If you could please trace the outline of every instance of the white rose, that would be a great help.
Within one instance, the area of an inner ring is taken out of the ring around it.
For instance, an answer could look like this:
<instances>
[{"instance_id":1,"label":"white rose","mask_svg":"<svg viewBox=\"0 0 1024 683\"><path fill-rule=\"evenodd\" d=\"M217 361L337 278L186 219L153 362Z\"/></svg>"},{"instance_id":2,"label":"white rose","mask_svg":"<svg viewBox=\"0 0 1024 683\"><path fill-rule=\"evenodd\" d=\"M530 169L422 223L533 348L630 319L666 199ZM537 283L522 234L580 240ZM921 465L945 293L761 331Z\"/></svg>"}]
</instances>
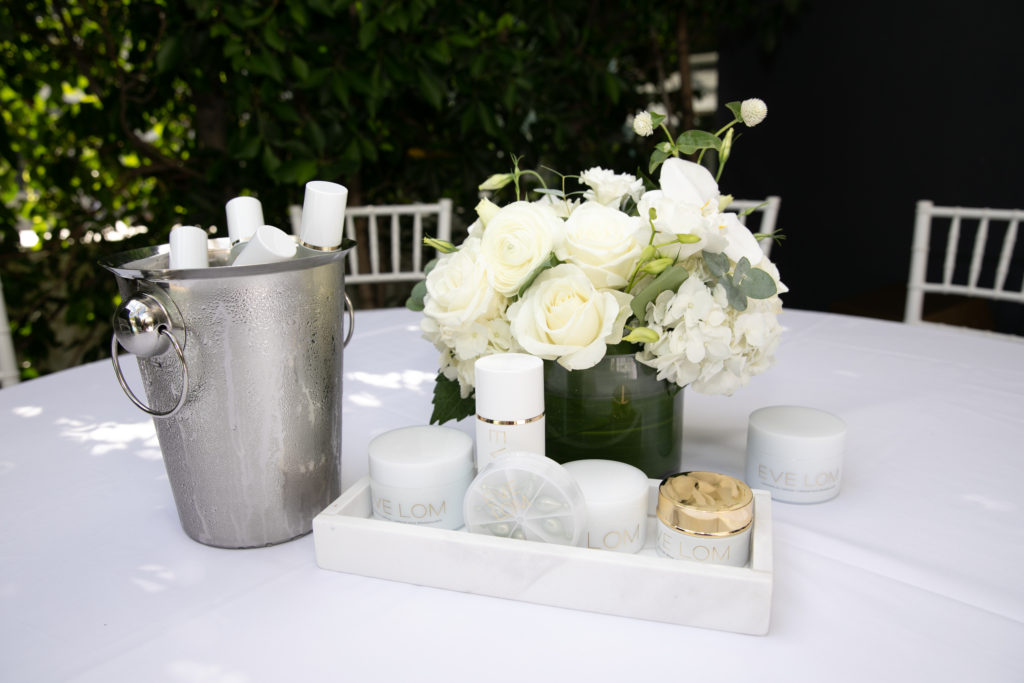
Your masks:
<instances>
[{"instance_id":1,"label":"white rose","mask_svg":"<svg viewBox=\"0 0 1024 683\"><path fill-rule=\"evenodd\" d=\"M586 202L574 211L565 223L565 241L562 247L556 250L556 255L560 260L578 265L597 288L624 288L643 249L637 238L638 231L643 229L644 224L640 219L596 202Z\"/></svg>"},{"instance_id":2,"label":"white rose","mask_svg":"<svg viewBox=\"0 0 1024 683\"><path fill-rule=\"evenodd\" d=\"M529 202L519 201L505 206L488 220L482 236L481 255L486 267L488 281L498 293L508 296L514 295L537 267L546 260L562 240L563 224L549 208Z\"/></svg>"},{"instance_id":3,"label":"white rose","mask_svg":"<svg viewBox=\"0 0 1024 683\"><path fill-rule=\"evenodd\" d=\"M480 257L480 240L468 238L458 251L443 255L426 279L427 294L424 299L424 314L438 323L441 337L450 344L459 331L477 321L493 318L499 314L503 299L488 283L485 267Z\"/></svg>"},{"instance_id":4,"label":"white rose","mask_svg":"<svg viewBox=\"0 0 1024 683\"><path fill-rule=\"evenodd\" d=\"M628 195L636 201L643 191L643 182L631 174L616 174L615 172L598 167L594 167L580 173L580 182L591 188L583 194L584 199L596 201L607 206L617 207L623 198Z\"/></svg>"},{"instance_id":5,"label":"white rose","mask_svg":"<svg viewBox=\"0 0 1024 683\"><path fill-rule=\"evenodd\" d=\"M568 370L592 368L605 356L606 345L621 342L624 323L631 313L629 306L632 296L615 290L597 290L580 268L571 264L561 264L542 273L519 301L509 307L508 313L513 337L528 353L549 360L556 360Z\"/></svg>"}]
</instances>

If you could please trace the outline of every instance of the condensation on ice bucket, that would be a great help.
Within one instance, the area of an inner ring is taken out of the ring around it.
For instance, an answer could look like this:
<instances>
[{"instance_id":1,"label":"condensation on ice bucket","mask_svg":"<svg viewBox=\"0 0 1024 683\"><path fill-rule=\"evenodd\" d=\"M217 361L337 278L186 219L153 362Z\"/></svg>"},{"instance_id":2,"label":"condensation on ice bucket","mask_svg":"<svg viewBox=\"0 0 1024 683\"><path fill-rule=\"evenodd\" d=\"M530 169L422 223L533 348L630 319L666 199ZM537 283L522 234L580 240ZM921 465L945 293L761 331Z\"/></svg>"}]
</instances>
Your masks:
<instances>
[{"instance_id":1,"label":"condensation on ice bucket","mask_svg":"<svg viewBox=\"0 0 1024 683\"><path fill-rule=\"evenodd\" d=\"M310 532L313 517L338 496L340 488L342 371L344 312L344 256L354 243L347 242L339 250L271 264L168 270L168 245L124 252L100 264L114 273L123 300L116 313L112 354L118 378L132 402L152 415L181 523L188 536L207 545L229 548L261 547L286 541ZM137 357L147 399L139 399L123 380L117 360L118 341ZM210 266L224 265L229 253L229 239L210 240Z\"/></svg>"}]
</instances>

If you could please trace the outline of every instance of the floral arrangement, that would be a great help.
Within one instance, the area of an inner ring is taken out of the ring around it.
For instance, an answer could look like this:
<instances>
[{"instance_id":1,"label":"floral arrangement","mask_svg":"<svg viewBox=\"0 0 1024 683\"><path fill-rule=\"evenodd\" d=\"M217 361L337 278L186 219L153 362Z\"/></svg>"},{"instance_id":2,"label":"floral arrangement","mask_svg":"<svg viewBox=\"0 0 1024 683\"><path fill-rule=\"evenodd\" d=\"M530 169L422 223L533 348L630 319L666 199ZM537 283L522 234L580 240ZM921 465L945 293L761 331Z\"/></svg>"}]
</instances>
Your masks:
<instances>
[{"instance_id":1,"label":"floral arrangement","mask_svg":"<svg viewBox=\"0 0 1024 683\"><path fill-rule=\"evenodd\" d=\"M661 129L667 137L652 152L648 175L660 169L658 183L596 167L574 176L560 176L560 187L549 188L539 171L520 169L516 158L512 172L491 176L479 188L493 193L512 186L516 200L501 206L485 198L476 207L477 218L460 246L427 237L425 241L443 254L431 264L425 281L417 284L406 306L423 313L422 334L440 351L440 371L435 389L433 423L473 415L474 362L483 355L516 351L557 362L571 371L594 367L613 345L619 353L624 343L640 362L657 369L657 377L700 392L729 395L771 366L781 330L777 320L784 288L775 265L764 255L758 240L768 236L752 234L728 208L733 197L719 193L718 180L732 151L737 123L751 128L763 120L767 110L761 99L727 104L734 118L716 133L692 130L673 138L660 114L645 111L634 116L633 129L641 137ZM718 155L717 176L699 162L710 149ZM526 182L538 185L529 199ZM700 153L696 163L681 157ZM569 190L571 180L582 188Z\"/></svg>"}]
</instances>

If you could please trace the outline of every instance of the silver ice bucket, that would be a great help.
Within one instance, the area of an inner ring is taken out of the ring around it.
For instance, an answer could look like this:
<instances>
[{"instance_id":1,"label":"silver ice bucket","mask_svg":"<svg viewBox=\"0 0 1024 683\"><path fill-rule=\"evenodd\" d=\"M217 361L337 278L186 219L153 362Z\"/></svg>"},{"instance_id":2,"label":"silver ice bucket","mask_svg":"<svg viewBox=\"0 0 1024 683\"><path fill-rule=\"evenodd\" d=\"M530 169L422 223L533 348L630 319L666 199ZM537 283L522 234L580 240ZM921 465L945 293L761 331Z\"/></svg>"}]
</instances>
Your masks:
<instances>
[{"instance_id":1,"label":"silver ice bucket","mask_svg":"<svg viewBox=\"0 0 1024 683\"><path fill-rule=\"evenodd\" d=\"M211 268L169 270L167 245L121 253L100 264L115 274L122 301L115 313L111 351L116 377L130 399L153 418L182 527L191 538L207 545L229 548L259 547L283 542L310 532L313 517L339 495L342 431L342 378L344 335L344 256L354 243L346 242L341 249L271 264L223 267L229 253L228 239L209 240ZM139 399L124 380L118 361L118 344L137 356L147 399ZM349 337L353 320L349 303Z\"/></svg>"}]
</instances>

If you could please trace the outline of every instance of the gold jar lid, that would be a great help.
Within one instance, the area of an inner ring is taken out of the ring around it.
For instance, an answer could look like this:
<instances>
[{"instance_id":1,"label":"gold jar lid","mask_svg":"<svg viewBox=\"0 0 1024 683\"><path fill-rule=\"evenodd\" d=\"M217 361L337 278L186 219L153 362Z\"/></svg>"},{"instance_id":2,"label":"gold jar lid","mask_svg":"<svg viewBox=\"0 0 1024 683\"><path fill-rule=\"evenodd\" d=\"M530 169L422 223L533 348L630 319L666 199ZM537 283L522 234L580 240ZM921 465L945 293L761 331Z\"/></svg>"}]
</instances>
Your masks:
<instances>
[{"instance_id":1,"label":"gold jar lid","mask_svg":"<svg viewBox=\"0 0 1024 683\"><path fill-rule=\"evenodd\" d=\"M666 477L659 487L657 517L662 523L685 533L713 536L726 536L738 533L749 527L753 520L753 494L745 483L727 475L711 472L685 472Z\"/></svg>"}]
</instances>

